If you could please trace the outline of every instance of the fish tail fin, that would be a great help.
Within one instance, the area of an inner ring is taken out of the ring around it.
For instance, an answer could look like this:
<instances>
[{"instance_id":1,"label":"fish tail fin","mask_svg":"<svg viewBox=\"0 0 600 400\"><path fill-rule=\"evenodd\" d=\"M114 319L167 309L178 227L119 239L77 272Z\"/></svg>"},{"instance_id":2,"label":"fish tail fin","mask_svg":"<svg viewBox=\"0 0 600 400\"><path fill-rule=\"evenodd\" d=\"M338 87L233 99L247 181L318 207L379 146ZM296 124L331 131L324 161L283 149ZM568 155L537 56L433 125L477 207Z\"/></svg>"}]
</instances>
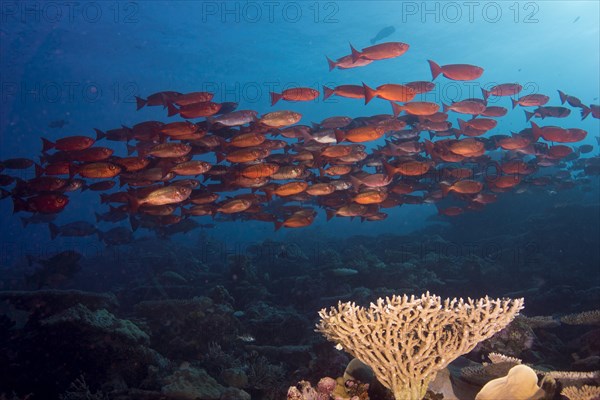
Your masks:
<instances>
[{"instance_id":1,"label":"fish tail fin","mask_svg":"<svg viewBox=\"0 0 600 400\"><path fill-rule=\"evenodd\" d=\"M432 76L432 81L436 79L442 72L442 69L438 64L431 60L428 60L429 65Z\"/></svg>"},{"instance_id":2,"label":"fish tail fin","mask_svg":"<svg viewBox=\"0 0 600 400\"><path fill-rule=\"evenodd\" d=\"M79 165L74 164L70 164L69 167L69 178L72 179L73 177L79 173L80 169Z\"/></svg>"},{"instance_id":3,"label":"fish tail fin","mask_svg":"<svg viewBox=\"0 0 600 400\"><path fill-rule=\"evenodd\" d=\"M271 104L271 106L274 106L283 96L283 94L274 92L270 92Z\"/></svg>"},{"instance_id":4,"label":"fish tail fin","mask_svg":"<svg viewBox=\"0 0 600 400\"><path fill-rule=\"evenodd\" d=\"M392 177L395 175L396 169L393 165L389 164L387 161L383 160L382 162L385 172L388 177Z\"/></svg>"},{"instance_id":5,"label":"fish tail fin","mask_svg":"<svg viewBox=\"0 0 600 400\"><path fill-rule=\"evenodd\" d=\"M142 108L147 104L147 100L144 99L137 96L135 96L136 102L136 110L140 110Z\"/></svg>"},{"instance_id":6,"label":"fish tail fin","mask_svg":"<svg viewBox=\"0 0 600 400\"><path fill-rule=\"evenodd\" d=\"M397 117L403 110L403 106L400 105L392 101L390 101L394 117Z\"/></svg>"},{"instance_id":7,"label":"fish tail fin","mask_svg":"<svg viewBox=\"0 0 600 400\"><path fill-rule=\"evenodd\" d=\"M362 183L361 182L359 179L353 176L350 176L351 183L354 189L357 190L359 189Z\"/></svg>"},{"instance_id":8,"label":"fish tail fin","mask_svg":"<svg viewBox=\"0 0 600 400\"><path fill-rule=\"evenodd\" d=\"M449 110L449 106L447 104L443 103L442 102L442 107L443 113L445 113Z\"/></svg>"},{"instance_id":9,"label":"fish tail fin","mask_svg":"<svg viewBox=\"0 0 600 400\"><path fill-rule=\"evenodd\" d=\"M451 185L445 182L441 182L440 184L440 188L442 192L443 197L446 197L448 194L451 188Z\"/></svg>"},{"instance_id":10,"label":"fish tail fin","mask_svg":"<svg viewBox=\"0 0 600 400\"><path fill-rule=\"evenodd\" d=\"M4 189L0 188L0 199L4 199L10 196L11 194L10 192Z\"/></svg>"},{"instance_id":11,"label":"fish tail fin","mask_svg":"<svg viewBox=\"0 0 600 400\"><path fill-rule=\"evenodd\" d=\"M132 230L134 232L138 229L139 225L139 221L133 216L135 215L130 215L130 217L129 219Z\"/></svg>"},{"instance_id":12,"label":"fish tail fin","mask_svg":"<svg viewBox=\"0 0 600 400\"><path fill-rule=\"evenodd\" d=\"M127 193L127 196L129 208L129 212L133 214L137 213L141 204L140 200L136 197L130 193Z\"/></svg>"},{"instance_id":13,"label":"fish tail fin","mask_svg":"<svg viewBox=\"0 0 600 400\"><path fill-rule=\"evenodd\" d=\"M559 90L558 91L561 103L561 105L564 104L567 99L567 95L563 92Z\"/></svg>"},{"instance_id":14,"label":"fish tail fin","mask_svg":"<svg viewBox=\"0 0 600 400\"><path fill-rule=\"evenodd\" d=\"M319 177L321 177L325 175L325 171L324 171L323 167L319 167L318 169L319 173Z\"/></svg>"},{"instance_id":15,"label":"fish tail fin","mask_svg":"<svg viewBox=\"0 0 600 400\"><path fill-rule=\"evenodd\" d=\"M361 56L362 58L362 53L357 50L350 44L352 59L353 63L355 63Z\"/></svg>"},{"instance_id":16,"label":"fish tail fin","mask_svg":"<svg viewBox=\"0 0 600 400\"><path fill-rule=\"evenodd\" d=\"M424 142L425 150L426 154L430 155L431 156L434 150L435 145L432 141L426 140Z\"/></svg>"},{"instance_id":17,"label":"fish tail fin","mask_svg":"<svg viewBox=\"0 0 600 400\"><path fill-rule=\"evenodd\" d=\"M519 101L514 99L515 98L511 98L512 108L513 110L517 105L518 103L519 105Z\"/></svg>"},{"instance_id":18,"label":"fish tail fin","mask_svg":"<svg viewBox=\"0 0 600 400\"><path fill-rule=\"evenodd\" d=\"M457 121L459 125L459 129L463 132L466 126L466 122L463 120L459 118L457 118Z\"/></svg>"},{"instance_id":19,"label":"fish tail fin","mask_svg":"<svg viewBox=\"0 0 600 400\"><path fill-rule=\"evenodd\" d=\"M345 133L343 130L339 129L335 129L334 132L337 144L345 140Z\"/></svg>"},{"instance_id":20,"label":"fish tail fin","mask_svg":"<svg viewBox=\"0 0 600 400\"><path fill-rule=\"evenodd\" d=\"M53 240L58 236L60 232L59 229L54 223L50 222L48 225L49 230L50 234L51 240Z\"/></svg>"},{"instance_id":21,"label":"fish tail fin","mask_svg":"<svg viewBox=\"0 0 600 400\"><path fill-rule=\"evenodd\" d=\"M35 172L35 176L36 178L39 177L45 173L44 168L40 165L36 163L34 164Z\"/></svg>"},{"instance_id":22,"label":"fish tail fin","mask_svg":"<svg viewBox=\"0 0 600 400\"><path fill-rule=\"evenodd\" d=\"M22 211L30 211L30 209L27 203L22 199L15 196L14 198L13 196L13 214Z\"/></svg>"},{"instance_id":23,"label":"fish tail fin","mask_svg":"<svg viewBox=\"0 0 600 400\"><path fill-rule=\"evenodd\" d=\"M481 87L482 94L485 100L487 100L488 99L490 95L490 91L486 90L482 88Z\"/></svg>"},{"instance_id":24,"label":"fish tail fin","mask_svg":"<svg viewBox=\"0 0 600 400\"><path fill-rule=\"evenodd\" d=\"M542 131L540 127L534 122L531 122L533 136L535 141L537 142L542 135Z\"/></svg>"},{"instance_id":25,"label":"fish tail fin","mask_svg":"<svg viewBox=\"0 0 600 400\"><path fill-rule=\"evenodd\" d=\"M330 71L331 71L337 67L337 63L326 56L327 62L328 62L329 70Z\"/></svg>"},{"instance_id":26,"label":"fish tail fin","mask_svg":"<svg viewBox=\"0 0 600 400\"><path fill-rule=\"evenodd\" d=\"M591 112L591 108L588 107L584 105L581 109L581 119L582 121L586 119L587 117Z\"/></svg>"},{"instance_id":27,"label":"fish tail fin","mask_svg":"<svg viewBox=\"0 0 600 400\"><path fill-rule=\"evenodd\" d=\"M281 221L273 221L274 225L274 230L277 231L283 226L283 222Z\"/></svg>"},{"instance_id":28,"label":"fish tail fin","mask_svg":"<svg viewBox=\"0 0 600 400\"><path fill-rule=\"evenodd\" d=\"M216 152L216 162L219 163L226 159L226 154L225 154L221 152Z\"/></svg>"},{"instance_id":29,"label":"fish tail fin","mask_svg":"<svg viewBox=\"0 0 600 400\"><path fill-rule=\"evenodd\" d=\"M104 193L101 193L100 196L100 200L101 204L109 203L108 202L108 194Z\"/></svg>"},{"instance_id":30,"label":"fish tail fin","mask_svg":"<svg viewBox=\"0 0 600 400\"><path fill-rule=\"evenodd\" d=\"M326 212L326 221L330 221L336 214L336 210L332 209L327 209Z\"/></svg>"},{"instance_id":31,"label":"fish tail fin","mask_svg":"<svg viewBox=\"0 0 600 400\"><path fill-rule=\"evenodd\" d=\"M529 112L526 110L525 109L526 122L529 122L532 117L533 117L535 113L533 112Z\"/></svg>"},{"instance_id":32,"label":"fish tail fin","mask_svg":"<svg viewBox=\"0 0 600 400\"><path fill-rule=\"evenodd\" d=\"M324 95L323 100L327 100L330 97L335 93L335 90L327 87L325 86L323 86L323 91Z\"/></svg>"},{"instance_id":33,"label":"fish tail fin","mask_svg":"<svg viewBox=\"0 0 600 400\"><path fill-rule=\"evenodd\" d=\"M430 131L428 132L429 134L430 141L433 140L434 136L435 138L435 133L434 131Z\"/></svg>"},{"instance_id":34,"label":"fish tail fin","mask_svg":"<svg viewBox=\"0 0 600 400\"><path fill-rule=\"evenodd\" d=\"M369 87L363 82L362 84L364 89L365 99L365 105L369 103L376 95L377 97L377 90L373 89Z\"/></svg>"},{"instance_id":35,"label":"fish tail fin","mask_svg":"<svg viewBox=\"0 0 600 400\"><path fill-rule=\"evenodd\" d=\"M136 151L136 147L132 145L126 144L127 151L127 155L130 156Z\"/></svg>"},{"instance_id":36,"label":"fish tail fin","mask_svg":"<svg viewBox=\"0 0 600 400\"><path fill-rule=\"evenodd\" d=\"M167 105L167 109L168 111L167 116L170 117L175 115L179 113L180 110L179 110L175 107L173 103L168 103Z\"/></svg>"},{"instance_id":37,"label":"fish tail fin","mask_svg":"<svg viewBox=\"0 0 600 400\"><path fill-rule=\"evenodd\" d=\"M96 141L98 141L106 137L106 133L98 129L94 128L94 130L96 133Z\"/></svg>"},{"instance_id":38,"label":"fish tail fin","mask_svg":"<svg viewBox=\"0 0 600 400\"><path fill-rule=\"evenodd\" d=\"M305 144L309 143L315 139L308 133L309 132L303 131L302 134L303 140Z\"/></svg>"},{"instance_id":39,"label":"fish tail fin","mask_svg":"<svg viewBox=\"0 0 600 400\"><path fill-rule=\"evenodd\" d=\"M267 199L267 201L271 201L272 197L273 197L274 191L273 189L264 189L265 195Z\"/></svg>"},{"instance_id":40,"label":"fish tail fin","mask_svg":"<svg viewBox=\"0 0 600 400\"><path fill-rule=\"evenodd\" d=\"M209 132L211 128L215 123L215 116L210 116L206 117L206 128Z\"/></svg>"},{"instance_id":41,"label":"fish tail fin","mask_svg":"<svg viewBox=\"0 0 600 400\"><path fill-rule=\"evenodd\" d=\"M52 142L42 137L41 139L43 145L42 152L45 152L44 153L51 149L55 148L55 143Z\"/></svg>"}]
</instances>

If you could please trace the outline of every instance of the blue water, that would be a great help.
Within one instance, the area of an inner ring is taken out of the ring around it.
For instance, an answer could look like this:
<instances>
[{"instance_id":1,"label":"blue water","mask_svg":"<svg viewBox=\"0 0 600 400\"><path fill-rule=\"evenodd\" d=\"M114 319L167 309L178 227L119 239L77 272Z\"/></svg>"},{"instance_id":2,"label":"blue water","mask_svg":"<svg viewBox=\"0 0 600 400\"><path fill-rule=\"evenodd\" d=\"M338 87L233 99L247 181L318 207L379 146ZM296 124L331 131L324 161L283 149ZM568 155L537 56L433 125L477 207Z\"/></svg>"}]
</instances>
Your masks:
<instances>
[{"instance_id":1,"label":"blue water","mask_svg":"<svg viewBox=\"0 0 600 400\"><path fill-rule=\"evenodd\" d=\"M453 82L438 77L438 88L421 99L448 103L454 100L480 96L480 88L503 82L521 82L525 93L547 93L557 105L557 88L591 103L598 100L598 2L549 2L483 3L476 5L410 2L297 2L272 4L263 2L154 2L86 3L76 7L42 2L3 3L2 52L2 92L0 158L37 156L41 136L53 140L66 135L93 135L92 128L107 129L151 119L169 121L159 109L149 107L135 113L135 94L143 97L160 90L191 91L206 90L215 92L217 101L239 101L239 109L255 109L260 113L289 108L303 113L302 122L318 121L332 115L365 116L390 112L387 101L375 101L364 107L361 101L336 97L307 103L269 105L268 91L300 85L317 88L364 82L371 86L431 79L427 58L442 64L461 63L481 65L486 71L478 82ZM383 41L404 41L412 47L400 58L375 62L366 67L328 72L325 57L338 58L349 53L349 42L358 48L365 47L382 27L393 25L397 30ZM331 233L354 231L369 232L406 232L423 225L423 219L437 211L431 206L406 206L393 212L388 221L368 225L339 220L326 225L321 217L314 226ZM32 228L24 234L17 219L10 218L11 204L7 200L0 205L3 217L2 243L20 243L31 236L46 242L46 231ZM234 240L245 240L249 234L272 236L271 225L247 223L242 227L227 223L215 230L215 234ZM80 194L58 222L90 218L97 207L92 193ZM517 131L525 127L522 111L517 109L501 119L494 133ZM577 111L559 122L563 127L577 126L592 132L599 122L591 118L580 123ZM48 129L48 122L61 119L70 121L63 129ZM123 153L121 143L103 143ZM496 98L497 103L509 108L509 99ZM596 144L591 133L584 143Z\"/></svg>"},{"instance_id":2,"label":"blue water","mask_svg":"<svg viewBox=\"0 0 600 400\"><path fill-rule=\"evenodd\" d=\"M507 82L518 82L524 86L523 94L542 93L551 97L548 105L560 105L557 89L581 99L584 104L598 104L600 94L600 3L596 1L473 2L351 1L248 2L195 1L81 2L75 7L62 2L2 1L0 12L0 160L17 157L38 159L42 137L53 140L72 135L94 135L94 128L106 130L150 120L173 122L160 107L146 107L137 112L135 98L166 90L182 92L212 91L217 102L239 102L239 109L255 109L260 115L275 110L295 110L303 115L301 123L317 122L334 115L357 117L390 113L389 102L377 99L365 106L361 100L334 97L303 103L280 102L271 108L269 93L298 85L319 89L346 84L378 85L431 79L427 59L442 65L459 63L479 65L486 71L476 82L458 82L438 77L436 90L416 99L444 103L481 95L480 89ZM195 246L200 235L209 235L234 250L265 239L301 241L303 237L341 239L354 235L405 234L436 224L460 226L462 220L439 219L435 205L405 205L389 210L386 221L361 223L359 219L335 218L327 223L322 209L310 228L274 231L271 223L210 220L210 216L197 219L202 223L215 223L215 228L164 239ZM13 215L11 199L0 200L0 268L11 268L30 254L47 256L65 249L77 249L85 255L102 255L106 247L94 237L50 239L46 224L32 224L24 229L19 217L29 213ZM554 194L542 190L520 196L513 193L501 195L498 203L466 217L468 235L483 235L501 220L515 222L523 229L532 228L526 217L542 208L574 202L584 206L598 206L598 175L590 177L592 191L567 190ZM395 33L379 41L401 41L411 45L407 53L395 59L376 61L366 67L328 72L325 56L336 59L350 53L349 43L358 49L370 46L370 40L385 26L395 26ZM97 192L70 193L70 205L54 222L59 225L79 220L94 222L94 213L108 209L99 203ZM576 108L567 119L536 120L539 124L581 128L589 132L585 140L574 145L592 144L595 150L581 157L598 156L599 120L589 117L582 121ZM509 98L492 98L489 103L510 109L490 134L509 134L528 127L521 107L511 110ZM100 144L114 149L116 155L125 156L125 143L104 141ZM33 178L33 169L11 172L23 178ZM58 120L69 121L63 128L48 128L49 123ZM117 225L102 223L99 227L104 231ZM450 121L455 122L458 114L450 113ZM138 231L136 237L152 234Z\"/></svg>"}]
</instances>

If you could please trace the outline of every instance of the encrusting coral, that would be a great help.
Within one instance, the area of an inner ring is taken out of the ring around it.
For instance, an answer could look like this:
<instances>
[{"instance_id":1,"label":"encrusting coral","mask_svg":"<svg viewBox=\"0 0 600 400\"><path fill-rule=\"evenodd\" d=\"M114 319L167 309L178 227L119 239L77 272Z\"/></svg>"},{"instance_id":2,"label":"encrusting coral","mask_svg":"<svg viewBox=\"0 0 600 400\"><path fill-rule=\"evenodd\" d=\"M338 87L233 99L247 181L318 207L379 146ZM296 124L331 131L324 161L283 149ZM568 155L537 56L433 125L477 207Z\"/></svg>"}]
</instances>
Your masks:
<instances>
[{"instance_id":1,"label":"encrusting coral","mask_svg":"<svg viewBox=\"0 0 600 400\"><path fill-rule=\"evenodd\" d=\"M367 309L350 302L338 304L337 308L324 309L319 312L321 319L316 327L327 339L341 345L345 350L371 367L379 381L392 392L396 400L421 400L425 395L429 382L435 378L437 372L444 368L457 357L472 350L477 343L490 337L510 323L523 307L523 299L493 299L486 298L475 300L442 299L427 292L419 298L403 296L381 299Z\"/></svg>"},{"instance_id":2,"label":"encrusting coral","mask_svg":"<svg viewBox=\"0 0 600 400\"><path fill-rule=\"evenodd\" d=\"M476 396L474 400L495 400L505 398L515 400L527 400L535 398L541 398L545 392L537 385L538 378L534 370L526 365L519 364L511 368L506 376L495 379L486 383Z\"/></svg>"}]
</instances>

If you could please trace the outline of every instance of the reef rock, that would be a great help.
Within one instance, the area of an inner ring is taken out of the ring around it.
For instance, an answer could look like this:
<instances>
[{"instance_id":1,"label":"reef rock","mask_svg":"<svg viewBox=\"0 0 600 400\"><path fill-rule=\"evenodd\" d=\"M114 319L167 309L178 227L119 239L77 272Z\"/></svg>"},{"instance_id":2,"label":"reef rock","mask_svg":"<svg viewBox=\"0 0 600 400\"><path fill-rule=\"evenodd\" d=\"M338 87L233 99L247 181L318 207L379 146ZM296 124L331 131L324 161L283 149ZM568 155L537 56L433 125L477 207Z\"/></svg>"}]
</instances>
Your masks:
<instances>
[{"instance_id":1,"label":"reef rock","mask_svg":"<svg viewBox=\"0 0 600 400\"><path fill-rule=\"evenodd\" d=\"M51 326L63 324L73 325L80 329L88 329L98 334L103 334L120 337L120 338L133 343L145 344L149 343L149 336L131 321L119 319L105 309L92 311L83 305L79 304L57 314L44 319L40 322L42 326Z\"/></svg>"},{"instance_id":2,"label":"reef rock","mask_svg":"<svg viewBox=\"0 0 600 400\"><path fill-rule=\"evenodd\" d=\"M171 399L180 400L219 400L226 390L225 387L222 386L203 369L198 369L190 366L186 366L177 370L172 374L164 378L161 392Z\"/></svg>"}]
</instances>

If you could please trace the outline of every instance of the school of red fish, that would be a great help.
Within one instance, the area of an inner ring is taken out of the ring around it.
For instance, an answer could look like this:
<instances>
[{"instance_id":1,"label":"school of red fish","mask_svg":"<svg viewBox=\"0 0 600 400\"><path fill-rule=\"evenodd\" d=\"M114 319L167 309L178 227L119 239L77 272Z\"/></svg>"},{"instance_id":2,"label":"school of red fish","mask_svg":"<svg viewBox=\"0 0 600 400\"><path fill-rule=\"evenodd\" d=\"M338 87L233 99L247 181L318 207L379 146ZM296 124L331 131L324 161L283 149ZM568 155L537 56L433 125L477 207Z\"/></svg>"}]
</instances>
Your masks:
<instances>
[{"instance_id":1,"label":"school of red fish","mask_svg":"<svg viewBox=\"0 0 600 400\"><path fill-rule=\"evenodd\" d=\"M589 175L600 175L600 156L591 156L593 145L573 145L587 138L586 130L545 125L546 119L566 118L576 108L583 117L600 118L600 105L586 105L579 99L559 91L560 105L549 106L550 96L542 94L519 95L523 88L517 83L500 84L482 92L482 98L468 98L448 105L415 100L416 96L435 90L437 77L458 81L473 81L483 76L484 68L466 64L441 65L428 60L432 81L384 84L373 88L365 84L322 87L324 100L333 95L367 102L377 98L391 102L391 113L357 118L333 116L313 125L300 124L303 116L291 110L268 112L261 115L256 110L237 110L237 103L214 101L213 93L163 91L137 100L137 108L163 106L169 117L180 116L176 122L147 121L106 131L96 130L96 136L67 136L52 142L42 138L42 152L38 163L22 157L0 162L1 198L12 198L15 212L27 211L35 214L22 222L49 222L51 237L97 235L109 245L130 242L131 230L120 227L101 233L94 224L78 221L58 227L52 223L54 216L68 208L71 193L85 190L100 191L100 203L109 205L109 212L96 215L97 221L116 222L129 219L133 230L142 227L170 234L213 225L194 222L192 216L211 216L218 220L255 220L273 223L276 229L304 227L313 224L318 207L325 209L327 220L336 217L358 217L366 222L386 219L384 210L406 204L430 204L450 197L453 205L438 209L441 215L456 216L470 210L480 210L503 193L539 187L551 192L589 182ZM375 61L399 57L408 52L409 44L389 41L352 52L334 61L328 58L329 70L365 67ZM492 134L498 120L508 114L508 108L487 105L489 97L510 97L512 108L525 108L526 128L510 134ZM313 101L322 94L314 88L298 87L271 94L271 103ZM101 146L102 140L126 142L127 156L116 156L113 149ZM6 171L35 168L35 177L26 181L10 175ZM456 126L448 120L449 113L460 114ZM553 168L551 174L540 173L546 168Z\"/></svg>"}]
</instances>

